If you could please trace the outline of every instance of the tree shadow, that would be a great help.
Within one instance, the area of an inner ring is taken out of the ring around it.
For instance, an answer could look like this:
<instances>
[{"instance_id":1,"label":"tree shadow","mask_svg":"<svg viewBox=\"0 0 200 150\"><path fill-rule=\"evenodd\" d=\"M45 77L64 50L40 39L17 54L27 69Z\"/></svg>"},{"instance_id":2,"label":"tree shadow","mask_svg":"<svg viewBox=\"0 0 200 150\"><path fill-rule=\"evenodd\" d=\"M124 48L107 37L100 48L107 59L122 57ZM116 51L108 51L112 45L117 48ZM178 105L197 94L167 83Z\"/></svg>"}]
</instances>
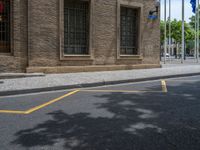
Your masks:
<instances>
[{"instance_id":1,"label":"tree shadow","mask_svg":"<svg viewBox=\"0 0 200 150\"><path fill-rule=\"evenodd\" d=\"M60 141L63 141L62 145L64 149L75 150L153 150L199 150L200 144L200 96L198 92L199 86L195 89L192 89L197 86L194 84L200 85L200 82L193 84L186 84L190 89L188 90L184 88L182 84L168 87L172 91L166 94L156 93L139 93L135 94L127 93L104 93L95 95L94 97L107 100L103 102L95 102L93 105L96 110L103 108L115 115L111 117L91 117L91 113L83 113L69 114L61 110L59 110L48 113L52 118L30 129L18 131L15 135L17 139L11 143L14 144L18 144L24 147L29 148L37 146L53 146ZM182 89L179 91L176 89Z\"/></svg>"}]
</instances>

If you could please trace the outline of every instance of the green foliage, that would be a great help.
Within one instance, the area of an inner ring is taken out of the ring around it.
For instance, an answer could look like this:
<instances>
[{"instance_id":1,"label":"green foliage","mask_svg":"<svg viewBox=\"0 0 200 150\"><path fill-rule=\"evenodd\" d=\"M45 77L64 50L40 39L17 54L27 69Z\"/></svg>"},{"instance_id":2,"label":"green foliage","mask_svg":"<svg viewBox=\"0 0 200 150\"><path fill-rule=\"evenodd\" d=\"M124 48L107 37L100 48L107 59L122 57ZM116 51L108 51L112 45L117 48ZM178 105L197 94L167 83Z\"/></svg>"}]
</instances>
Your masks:
<instances>
[{"instance_id":1,"label":"green foliage","mask_svg":"<svg viewBox=\"0 0 200 150\"><path fill-rule=\"evenodd\" d=\"M194 15L188 19L190 19L189 25L195 30L195 15ZM200 12L199 10L199 14L200 16ZM200 22L200 17L199 20Z\"/></svg>"},{"instance_id":2,"label":"green foliage","mask_svg":"<svg viewBox=\"0 0 200 150\"><path fill-rule=\"evenodd\" d=\"M193 16L189 18L190 20L190 22L189 23L192 28L195 29L195 16Z\"/></svg>"},{"instance_id":3,"label":"green foliage","mask_svg":"<svg viewBox=\"0 0 200 150\"><path fill-rule=\"evenodd\" d=\"M160 34L161 44L163 44L164 40L164 33L165 29L164 31L165 27L164 21L161 21L160 24Z\"/></svg>"},{"instance_id":4,"label":"green foliage","mask_svg":"<svg viewBox=\"0 0 200 150\"><path fill-rule=\"evenodd\" d=\"M182 37L182 21L177 21L175 18L172 22L171 20L171 36L176 42L177 43L181 43ZM186 43L194 39L194 35L195 33L193 28L191 28L190 24L189 24L185 22L184 24L185 26L185 39ZM164 32L165 22L163 21L162 20L160 24L161 36L161 42L163 45L164 41ZM170 23L168 19L166 23L167 25L167 38L169 35L169 23Z\"/></svg>"}]
</instances>

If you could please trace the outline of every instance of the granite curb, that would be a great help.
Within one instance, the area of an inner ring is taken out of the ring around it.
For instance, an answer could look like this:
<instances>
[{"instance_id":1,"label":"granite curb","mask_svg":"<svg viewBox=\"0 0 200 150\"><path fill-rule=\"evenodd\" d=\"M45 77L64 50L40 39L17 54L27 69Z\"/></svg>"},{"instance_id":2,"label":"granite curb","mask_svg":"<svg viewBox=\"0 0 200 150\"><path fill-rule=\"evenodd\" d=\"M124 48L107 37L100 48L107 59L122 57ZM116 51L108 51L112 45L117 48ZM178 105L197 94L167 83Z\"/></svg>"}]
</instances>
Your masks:
<instances>
[{"instance_id":1,"label":"granite curb","mask_svg":"<svg viewBox=\"0 0 200 150\"><path fill-rule=\"evenodd\" d=\"M199 73L193 73L181 74L171 75L161 76L149 77L133 79L122 80L112 81L105 81L92 83L88 83L78 84L62 86L46 87L42 88L26 89L20 90L4 91L0 91L0 96L7 96L14 95L25 94L34 93L45 92L52 91L65 90L72 89L83 88L94 87L108 85L112 85L124 83L136 82L147 81L154 80L165 79L181 77L186 77L200 75L200 71Z\"/></svg>"},{"instance_id":2,"label":"granite curb","mask_svg":"<svg viewBox=\"0 0 200 150\"><path fill-rule=\"evenodd\" d=\"M36 77L41 77L46 75L43 73L0 73L0 79L10 79L21 78Z\"/></svg>"}]
</instances>

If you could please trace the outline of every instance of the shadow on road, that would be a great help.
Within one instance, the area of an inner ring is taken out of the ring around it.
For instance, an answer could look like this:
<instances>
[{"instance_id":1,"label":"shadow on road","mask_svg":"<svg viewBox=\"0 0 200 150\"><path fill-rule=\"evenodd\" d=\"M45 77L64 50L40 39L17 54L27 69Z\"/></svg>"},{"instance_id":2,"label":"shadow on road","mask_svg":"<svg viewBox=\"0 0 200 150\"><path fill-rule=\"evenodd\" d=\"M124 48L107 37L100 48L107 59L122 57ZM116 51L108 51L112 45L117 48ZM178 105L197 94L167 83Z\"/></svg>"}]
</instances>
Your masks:
<instances>
[{"instance_id":1,"label":"shadow on road","mask_svg":"<svg viewBox=\"0 0 200 150\"><path fill-rule=\"evenodd\" d=\"M33 128L25 130L22 130L16 133L16 140L11 144L18 144L26 148L29 148L37 146L54 146L56 143L63 142L64 149L73 150L199 150L200 144L200 93L199 95L200 87L200 82L196 83L187 84L187 88L183 84L167 87L171 90L168 94L150 93L134 94L120 93L108 93L95 96L99 98L105 99L108 101L101 103L96 102L93 104L96 110L103 108L115 115L111 117L91 117L89 113L68 114L61 110L51 112L46 115L51 115L51 119L38 125Z\"/></svg>"}]
</instances>

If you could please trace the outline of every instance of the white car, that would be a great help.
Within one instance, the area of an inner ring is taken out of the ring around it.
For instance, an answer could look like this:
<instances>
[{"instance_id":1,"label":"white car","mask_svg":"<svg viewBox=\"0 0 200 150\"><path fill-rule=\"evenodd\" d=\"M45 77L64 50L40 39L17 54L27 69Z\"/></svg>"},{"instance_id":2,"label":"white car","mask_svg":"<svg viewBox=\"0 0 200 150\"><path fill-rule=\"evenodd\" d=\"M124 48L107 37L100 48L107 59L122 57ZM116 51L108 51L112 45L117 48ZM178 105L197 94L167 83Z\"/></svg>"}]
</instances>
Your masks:
<instances>
[{"instance_id":1,"label":"white car","mask_svg":"<svg viewBox=\"0 0 200 150\"><path fill-rule=\"evenodd\" d=\"M168 57L169 59L170 55L169 53L168 53L166 53L166 57Z\"/></svg>"}]
</instances>

